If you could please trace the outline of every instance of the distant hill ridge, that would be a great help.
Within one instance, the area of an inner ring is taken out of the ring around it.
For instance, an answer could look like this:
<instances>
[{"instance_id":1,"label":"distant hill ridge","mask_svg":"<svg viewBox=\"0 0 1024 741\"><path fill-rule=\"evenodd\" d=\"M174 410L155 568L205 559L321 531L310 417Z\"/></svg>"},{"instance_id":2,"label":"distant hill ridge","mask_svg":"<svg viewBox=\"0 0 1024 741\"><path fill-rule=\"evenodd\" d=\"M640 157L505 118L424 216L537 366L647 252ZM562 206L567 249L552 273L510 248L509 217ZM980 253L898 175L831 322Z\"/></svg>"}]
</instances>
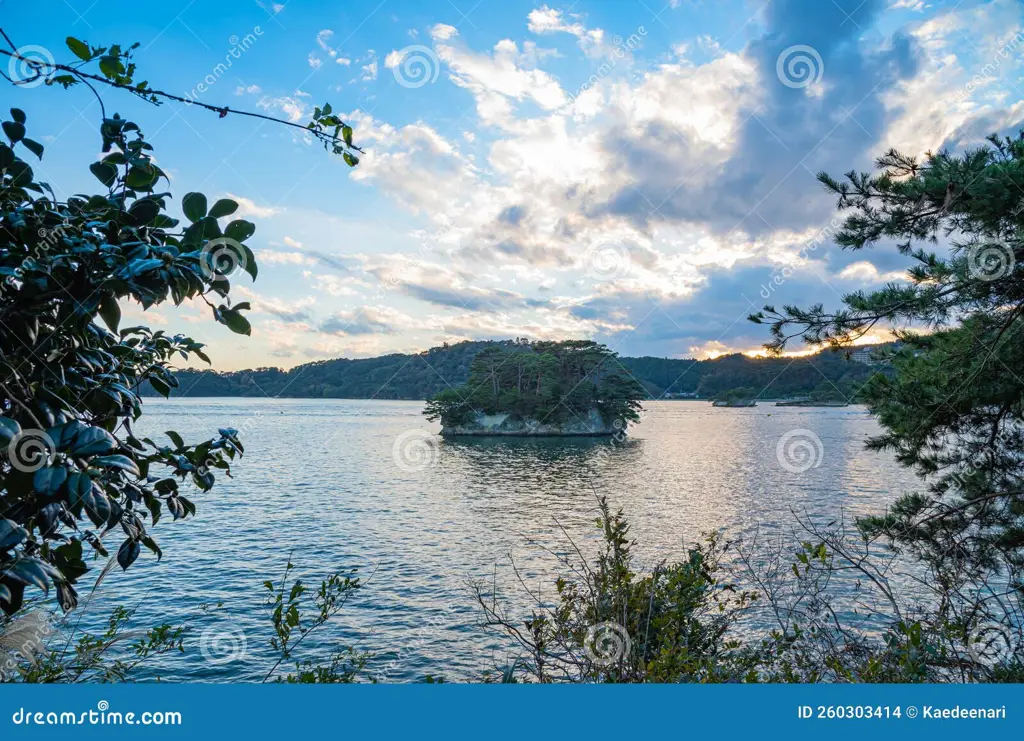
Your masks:
<instances>
[{"instance_id":1,"label":"distant hill ridge","mask_svg":"<svg viewBox=\"0 0 1024 741\"><path fill-rule=\"evenodd\" d=\"M393 354L372 358L323 360L297 366L287 371L271 367L229 372L183 370L176 373L180 385L171 395L189 397L253 397L383 399L423 400L450 386L465 384L473 356L490 345L515 346L514 340L500 341L468 341L438 347L416 354ZM643 384L652 398L681 394L709 398L735 388L754 388L764 399L808 395L817 390L839 392L851 398L857 387L879 371L879 367L850 360L849 352L827 350L813 356L798 358L751 358L741 354L725 355L712 360L673 359L652 357L618 358L619 362ZM144 393L156 395L150 388Z\"/></svg>"}]
</instances>

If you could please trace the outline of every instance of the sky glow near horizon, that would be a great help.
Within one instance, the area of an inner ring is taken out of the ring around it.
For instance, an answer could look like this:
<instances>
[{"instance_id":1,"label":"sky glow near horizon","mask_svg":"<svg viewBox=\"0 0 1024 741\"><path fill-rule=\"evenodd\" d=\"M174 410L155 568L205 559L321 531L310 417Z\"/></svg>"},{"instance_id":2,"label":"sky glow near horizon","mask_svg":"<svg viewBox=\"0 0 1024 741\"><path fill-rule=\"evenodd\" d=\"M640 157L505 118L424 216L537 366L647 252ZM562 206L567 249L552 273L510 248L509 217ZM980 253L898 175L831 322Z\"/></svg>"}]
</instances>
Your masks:
<instances>
[{"instance_id":1,"label":"sky glow near horizon","mask_svg":"<svg viewBox=\"0 0 1024 741\"><path fill-rule=\"evenodd\" d=\"M38 45L62 62L71 57L62 40L69 34L96 44L141 42L135 60L152 87L210 103L257 111L305 124L313 107L328 101L351 124L366 155L354 170L286 127L171 104L153 107L105 90L105 106L141 124L178 200L189 190L235 199L258 230L252 239L261 277L233 276L232 299L252 303L253 336L241 337L214 323L203 303L125 309L126 321L184 333L209 344L215 368L224 370L413 351L464 339L596 339L624 355L699 357L755 349L769 337L745 317L767 303L838 306L843 294L901 280L909 263L888 244L858 253L838 250L828 238L840 218L814 175L867 169L890 146L911 154L976 146L990 133L1012 134L1024 123L1024 7L1016 0L948 2L917 0L757 0L554 3L372 0L368 3L144 2L129 16L83 0L2 5L3 27L19 46ZM99 189L87 168L99 151L99 107L87 90L7 88L4 101L27 112L29 134L48 148L36 172L62 195Z\"/></svg>"}]
</instances>

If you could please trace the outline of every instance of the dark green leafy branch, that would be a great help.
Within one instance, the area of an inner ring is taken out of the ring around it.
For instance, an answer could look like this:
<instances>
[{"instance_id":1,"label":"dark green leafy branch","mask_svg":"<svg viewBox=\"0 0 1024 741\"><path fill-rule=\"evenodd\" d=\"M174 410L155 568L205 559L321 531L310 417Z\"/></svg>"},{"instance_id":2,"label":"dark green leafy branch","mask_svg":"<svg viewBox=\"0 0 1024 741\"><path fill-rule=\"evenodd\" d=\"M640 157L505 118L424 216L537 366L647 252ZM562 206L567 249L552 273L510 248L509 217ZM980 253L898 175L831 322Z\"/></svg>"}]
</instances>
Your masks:
<instances>
[{"instance_id":1,"label":"dark green leafy branch","mask_svg":"<svg viewBox=\"0 0 1024 741\"><path fill-rule=\"evenodd\" d=\"M903 347L891 357L895 373L875 377L863 395L883 426L883 433L869 443L872 449L893 451L899 461L927 479L926 491L903 495L887 513L860 521L866 535L886 535L897 545L911 549L948 578L950 591L992 572L1002 573L1012 589L1021 589L1024 560L1024 434L1024 345L1021 334L1024 318L1024 133L1013 138L990 137L987 145L956 155L942 151L920 161L892 150L877 161L878 174L849 172L843 182L821 173L819 180L849 214L834 241L843 248L857 250L888 241L912 261L907 284L890 284L877 291L845 295L843 309L829 313L821 304L809 308L768 306L750 319L770 325L773 340L765 347L779 353L792 338L841 347L877 326L895 326ZM941 256L919 245L938 245L940 238L949 244L948 255Z\"/></svg>"},{"instance_id":2,"label":"dark green leafy branch","mask_svg":"<svg viewBox=\"0 0 1024 741\"><path fill-rule=\"evenodd\" d=\"M264 682L270 680L283 662L295 661L295 672L276 677L274 681L288 683L351 683L364 668L369 657L349 649L331 654L328 663L321 664L308 660L295 660L293 654L306 639L325 625L342 610L348 600L362 585L354 570L336 572L328 575L312 594L302 580L294 577L295 568L290 557L284 573L278 585L269 580L263 582L267 590L266 603L271 611L271 618L275 634L270 642L278 657L264 678ZM304 613L304 608L308 606L307 594L312 597L313 614Z\"/></svg>"},{"instance_id":3,"label":"dark green leafy branch","mask_svg":"<svg viewBox=\"0 0 1024 741\"><path fill-rule=\"evenodd\" d=\"M230 277L243 271L255 280L258 265L248 242L256 226L242 219L231 219L239 204L227 198L210 204L202 193L187 193L181 203L187 225L165 213L172 194L157 189L166 178L138 125L104 109L100 128L103 155L88 168L102 186L101 192L58 199L50 185L37 179L29 160L44 157L44 146L27 136L27 115L16 107L1 125L7 143L0 143L0 500L0 609L11 615L23 606L26 588L55 589L59 605L67 611L78 604L77 582L88 572L90 560L112 557L123 570L133 565L145 548L161 558L162 550L149 531L166 513L177 521L197 512L188 489L210 491L218 471L230 476L230 463L245 452L236 430L223 427L216 436L192 445L172 430L165 433L170 443L137 436L132 429L142 412L143 387L167 397L178 384L171 362L196 357L209 363L203 345L186 336L121 325L121 305L135 301L145 309L167 302L204 301L217 321L238 334L250 335L246 303L230 302ZM31 69L27 79L11 80L16 85L43 79L66 87L83 83L95 93L94 82L130 92L153 103L177 98L136 81L132 47L92 47L70 37L67 44L79 62L58 66L22 57L3 31L12 51L0 50ZM350 130L325 107L305 129L354 166ZM115 548L106 546L115 531L122 540ZM100 75L83 70L95 62Z\"/></svg>"},{"instance_id":4,"label":"dark green leafy branch","mask_svg":"<svg viewBox=\"0 0 1024 741\"><path fill-rule=\"evenodd\" d=\"M94 93L101 107L103 119L107 118L104 104L93 83L126 91L147 102L158 105L167 100L194 106L216 113L222 119L230 114L259 119L302 130L320 141L326 150L342 157L349 166L357 166L362 150L353 144L353 129L334 113L329 103L316 108L310 121L306 125L264 114L204 103L151 87L146 80L136 81L137 66L133 58L134 51L140 46L137 42L125 48L120 45L93 46L82 40L69 36L66 40L67 46L77 59L66 63L58 63L22 55L19 49L1 28L0 33L11 49L0 48L0 54L22 63L30 72L24 79L14 79L0 71L1 75L13 84L27 86L42 82L48 85L58 85L66 89L78 85L85 85ZM94 63L96 72L85 71Z\"/></svg>"}]
</instances>

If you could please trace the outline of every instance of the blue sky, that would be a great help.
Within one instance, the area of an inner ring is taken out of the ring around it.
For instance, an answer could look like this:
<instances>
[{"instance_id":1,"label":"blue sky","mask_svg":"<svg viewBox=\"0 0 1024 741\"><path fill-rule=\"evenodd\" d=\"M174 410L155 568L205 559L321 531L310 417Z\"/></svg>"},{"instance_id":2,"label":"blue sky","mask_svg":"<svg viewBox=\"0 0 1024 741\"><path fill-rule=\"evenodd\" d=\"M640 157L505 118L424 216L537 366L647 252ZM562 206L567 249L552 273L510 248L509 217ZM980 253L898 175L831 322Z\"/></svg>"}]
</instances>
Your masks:
<instances>
[{"instance_id":1,"label":"blue sky","mask_svg":"<svg viewBox=\"0 0 1024 741\"><path fill-rule=\"evenodd\" d=\"M657 0L560 3L372 0L362 3L167 0L137 3L128 14L91 0L3 4L3 27L18 46L65 61L67 34L98 44L138 42L139 77L159 90L305 122L313 106L329 101L353 126L366 155L355 171L286 127L169 104L154 108L106 90L105 105L140 123L179 196L196 189L213 198L232 195L258 227L253 243L261 268L258 282L234 275L233 298L252 302L253 337L233 336L197 304L146 311L147 322L209 343L216 368L230 369L409 351L467 338L595 338L626 355L696 357L757 348L767 337L744 317L767 302L838 305L841 294L901 279L907 264L886 245L861 253L841 252L827 238L836 218L832 200L814 180L814 172L862 170L891 145L911 154L976 145L989 132L1014 132L1024 123L1024 10L1017 0L945 2L919 0ZM86 89L6 89L4 101L27 111L30 135L47 146L39 174L64 194L97 189L87 167L99 151L99 107Z\"/></svg>"}]
</instances>

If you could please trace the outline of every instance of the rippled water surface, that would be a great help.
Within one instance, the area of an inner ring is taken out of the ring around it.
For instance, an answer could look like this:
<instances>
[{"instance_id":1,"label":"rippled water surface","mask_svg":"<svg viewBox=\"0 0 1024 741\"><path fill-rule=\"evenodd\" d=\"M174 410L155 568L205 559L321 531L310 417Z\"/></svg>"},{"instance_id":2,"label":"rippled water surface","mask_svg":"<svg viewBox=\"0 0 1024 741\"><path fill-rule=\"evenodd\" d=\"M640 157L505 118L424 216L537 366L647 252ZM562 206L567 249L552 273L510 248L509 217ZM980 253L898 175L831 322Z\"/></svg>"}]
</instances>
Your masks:
<instances>
[{"instance_id":1,"label":"rippled water surface","mask_svg":"<svg viewBox=\"0 0 1024 741\"><path fill-rule=\"evenodd\" d=\"M512 559L527 583L546 591L556 570L556 555L569 549L566 532L584 548L593 547L596 494L604 494L630 518L643 564L680 556L686 544L708 530L793 529L793 510L829 515L877 512L914 481L886 455L865 451L863 442L879 428L862 407L715 409L705 402L653 402L626 442L617 446L604 439L507 439L443 440L421 414L422 402L241 399L148 401L140 430L153 436L172 428L194 442L226 425L242 430L247 455L235 466L234 479L220 478L213 492L194 495L199 517L182 522L161 521L153 531L166 554L159 564L147 552L128 573L112 572L86 610L85 623L96 625L113 604L138 605L138 625L184 621L194 628L190 652L162 659L153 672L170 680L261 680L273 662L267 647L270 631L262 581L279 578L290 553L300 573L316 579L333 569L358 566L366 585L308 651L317 657L348 643L377 655L371 666L388 681L408 681L429 674L467 680L508 661L506 641L477 627L480 616L470 584L496 584L513 615L528 615L529 603L511 573ZM821 441L819 465L803 472L788 471L777 459L778 440L793 430L811 430Z\"/></svg>"}]
</instances>

